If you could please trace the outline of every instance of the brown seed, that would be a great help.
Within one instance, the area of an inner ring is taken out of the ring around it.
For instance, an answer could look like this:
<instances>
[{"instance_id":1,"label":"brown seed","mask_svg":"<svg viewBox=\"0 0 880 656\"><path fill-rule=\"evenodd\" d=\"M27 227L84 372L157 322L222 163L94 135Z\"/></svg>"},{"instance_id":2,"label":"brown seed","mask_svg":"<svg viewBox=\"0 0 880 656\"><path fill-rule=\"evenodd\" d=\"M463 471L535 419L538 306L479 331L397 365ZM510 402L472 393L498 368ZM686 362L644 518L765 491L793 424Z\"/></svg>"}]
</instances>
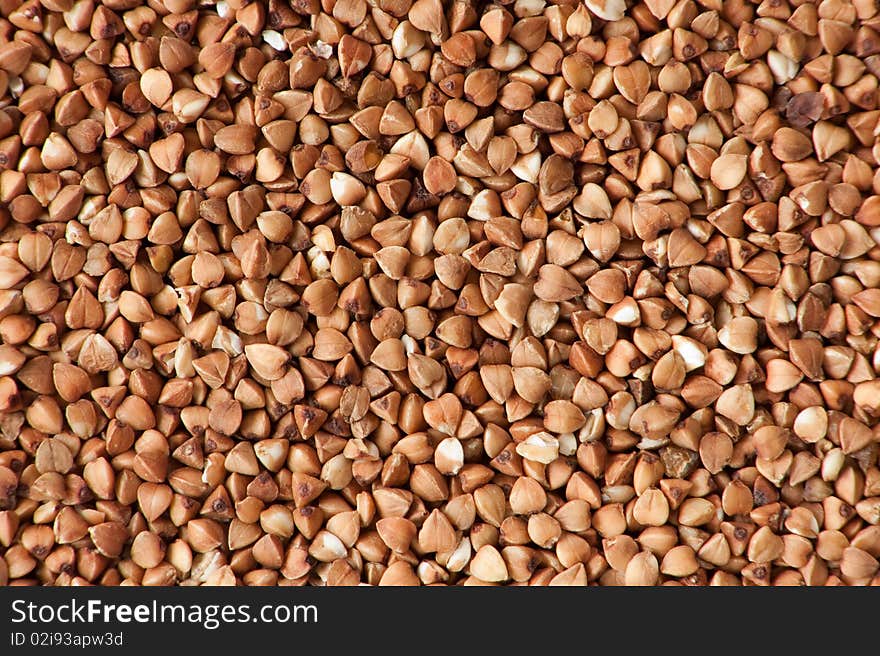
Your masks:
<instances>
[{"instance_id":1,"label":"brown seed","mask_svg":"<svg viewBox=\"0 0 880 656\"><path fill-rule=\"evenodd\" d=\"M878 560L861 549L850 547L844 550L840 565L841 571L844 575L857 579L862 579L869 578L875 574L878 569Z\"/></svg>"},{"instance_id":2,"label":"brown seed","mask_svg":"<svg viewBox=\"0 0 880 656\"><path fill-rule=\"evenodd\" d=\"M5 289L11 289L28 275L28 269L17 261L10 257L4 256L0 256L0 288Z\"/></svg>"},{"instance_id":3,"label":"brown seed","mask_svg":"<svg viewBox=\"0 0 880 656\"><path fill-rule=\"evenodd\" d=\"M668 519L669 513L669 506L665 495L658 489L651 488L645 491L638 499L633 509L633 516L636 521L645 526L661 526L665 524Z\"/></svg>"},{"instance_id":4,"label":"brown seed","mask_svg":"<svg viewBox=\"0 0 880 656\"><path fill-rule=\"evenodd\" d=\"M544 427L549 431L556 433L568 433L573 432L579 429L584 425L586 421L582 412L576 405L568 401L558 400L546 404L544 410Z\"/></svg>"},{"instance_id":5,"label":"brown seed","mask_svg":"<svg viewBox=\"0 0 880 656\"><path fill-rule=\"evenodd\" d=\"M457 178L455 170L449 162L437 156L433 156L428 162L423 172L423 175L425 187L429 193L439 196L451 192L455 187Z\"/></svg>"},{"instance_id":6,"label":"brown seed","mask_svg":"<svg viewBox=\"0 0 880 656\"><path fill-rule=\"evenodd\" d=\"M483 545L476 553L470 563L470 570L471 574L484 581L491 582L500 582L505 580L509 577L507 567L501 555L496 548L490 545Z\"/></svg>"},{"instance_id":7,"label":"brown seed","mask_svg":"<svg viewBox=\"0 0 880 656\"><path fill-rule=\"evenodd\" d=\"M692 548L687 545L679 545L669 550L663 557L660 567L660 571L666 575L680 578L689 576L698 570L699 564Z\"/></svg>"},{"instance_id":8,"label":"brown seed","mask_svg":"<svg viewBox=\"0 0 880 656\"><path fill-rule=\"evenodd\" d=\"M290 354L277 346L266 344L251 344L244 347L244 352L248 362L255 372L263 378L267 380L278 380L283 376L286 366L290 359Z\"/></svg>"},{"instance_id":9,"label":"brown seed","mask_svg":"<svg viewBox=\"0 0 880 656\"><path fill-rule=\"evenodd\" d=\"M624 575L624 581L627 586L652 586L656 584L659 576L659 564L656 557L651 552L642 552L632 557L626 567Z\"/></svg>"},{"instance_id":10,"label":"brown seed","mask_svg":"<svg viewBox=\"0 0 880 656\"><path fill-rule=\"evenodd\" d=\"M394 551L401 553L406 551L416 534L416 527L412 522L404 518L394 517L382 518L377 522L376 527L379 534L385 544Z\"/></svg>"},{"instance_id":11,"label":"brown seed","mask_svg":"<svg viewBox=\"0 0 880 656\"><path fill-rule=\"evenodd\" d=\"M452 551L455 547L457 542L454 529L448 518L438 509L434 509L427 518L420 529L418 535L418 540L420 547L426 551L439 553Z\"/></svg>"},{"instance_id":12,"label":"brown seed","mask_svg":"<svg viewBox=\"0 0 880 656\"><path fill-rule=\"evenodd\" d=\"M122 552L123 547L128 537L125 528L121 522L115 522L114 521L101 523L93 526L89 529L89 535L94 545L98 552L107 557L112 558L118 557Z\"/></svg>"},{"instance_id":13,"label":"brown seed","mask_svg":"<svg viewBox=\"0 0 880 656\"><path fill-rule=\"evenodd\" d=\"M534 289L536 296L544 301L558 302L567 300L581 293L583 288L569 272L557 265L548 264L541 267Z\"/></svg>"},{"instance_id":14,"label":"brown seed","mask_svg":"<svg viewBox=\"0 0 880 656\"><path fill-rule=\"evenodd\" d=\"M256 130L250 126L240 125L233 125L224 127L214 133L214 145L218 148L227 153L234 155L245 155L253 152L255 145L254 140L256 136Z\"/></svg>"},{"instance_id":15,"label":"brown seed","mask_svg":"<svg viewBox=\"0 0 880 656\"><path fill-rule=\"evenodd\" d=\"M310 284L302 294L302 302L309 311L317 316L327 316L335 307L339 291L337 286L332 279L321 279Z\"/></svg>"}]
</instances>

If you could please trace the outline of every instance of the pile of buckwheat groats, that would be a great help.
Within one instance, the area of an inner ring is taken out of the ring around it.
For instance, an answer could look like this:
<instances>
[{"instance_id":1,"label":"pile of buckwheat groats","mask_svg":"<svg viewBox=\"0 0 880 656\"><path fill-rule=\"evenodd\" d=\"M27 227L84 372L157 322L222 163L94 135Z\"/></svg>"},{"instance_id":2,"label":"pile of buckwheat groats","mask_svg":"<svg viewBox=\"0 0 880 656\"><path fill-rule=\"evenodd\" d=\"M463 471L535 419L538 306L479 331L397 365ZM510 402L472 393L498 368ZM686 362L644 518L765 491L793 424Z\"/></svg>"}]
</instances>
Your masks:
<instances>
[{"instance_id":1,"label":"pile of buckwheat groats","mask_svg":"<svg viewBox=\"0 0 880 656\"><path fill-rule=\"evenodd\" d=\"M880 139L880 9L876 0L646 0L642 1L312 0L0 0L0 585L324 585L511 584L552 585L859 585L880 583L880 379Z\"/></svg>"}]
</instances>

